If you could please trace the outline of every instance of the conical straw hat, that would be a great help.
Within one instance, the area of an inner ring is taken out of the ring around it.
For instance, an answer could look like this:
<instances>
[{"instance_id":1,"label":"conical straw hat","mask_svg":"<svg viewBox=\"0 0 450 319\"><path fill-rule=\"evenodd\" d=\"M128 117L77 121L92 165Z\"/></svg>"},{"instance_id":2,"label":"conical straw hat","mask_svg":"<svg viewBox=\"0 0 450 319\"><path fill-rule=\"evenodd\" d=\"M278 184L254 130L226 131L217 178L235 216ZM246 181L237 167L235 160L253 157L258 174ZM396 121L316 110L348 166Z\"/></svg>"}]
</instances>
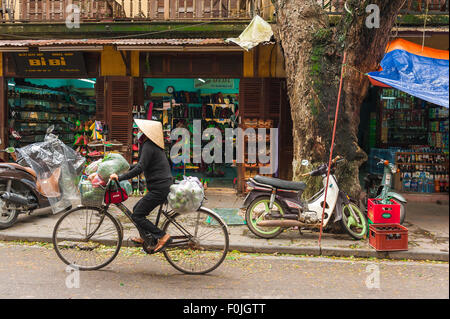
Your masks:
<instances>
[{"instance_id":1,"label":"conical straw hat","mask_svg":"<svg viewBox=\"0 0 450 319\"><path fill-rule=\"evenodd\" d=\"M164 149L164 141L163 134L162 123L158 121L148 120L139 119L135 119L134 121L142 132L153 142L158 146L163 149Z\"/></svg>"}]
</instances>

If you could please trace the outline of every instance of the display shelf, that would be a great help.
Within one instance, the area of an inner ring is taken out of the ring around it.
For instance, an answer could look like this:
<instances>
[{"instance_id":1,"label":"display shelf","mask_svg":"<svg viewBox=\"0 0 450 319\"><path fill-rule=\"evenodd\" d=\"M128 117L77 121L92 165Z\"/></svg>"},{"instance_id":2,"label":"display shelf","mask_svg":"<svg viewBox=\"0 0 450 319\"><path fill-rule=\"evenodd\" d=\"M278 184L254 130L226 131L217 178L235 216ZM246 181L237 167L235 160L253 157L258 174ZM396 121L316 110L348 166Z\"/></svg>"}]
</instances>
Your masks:
<instances>
[{"instance_id":1,"label":"display shelf","mask_svg":"<svg viewBox=\"0 0 450 319\"><path fill-rule=\"evenodd\" d=\"M399 174L395 174L395 181L394 186L397 190L407 192L434 193L444 193L448 192L449 186L449 159L447 154L434 150L426 151L422 151L419 149L416 151L401 151L395 153L395 163L399 170Z\"/></svg>"},{"instance_id":2,"label":"display shelf","mask_svg":"<svg viewBox=\"0 0 450 319\"><path fill-rule=\"evenodd\" d=\"M248 158L248 153L247 146L248 142L254 142L263 141L267 142L270 141L270 132L268 132L273 125L274 121L270 119L266 120L255 118L242 118L240 127L245 130L245 129L250 128L255 129L255 135L253 139L246 135L245 134L244 139L244 144L240 147L244 147L243 151L244 155L244 159ZM259 168L268 166L267 164L255 163L242 163L237 165L240 172L240 182L237 184L240 185L240 191L245 193L247 190L245 182L249 179L257 175L266 176L270 177L274 175L270 174L259 174ZM266 148L264 155L270 156L270 162L273 163L274 159L274 155L271 154L270 149ZM265 129L265 140L259 134L259 129ZM256 157L260 153L259 150L256 150Z\"/></svg>"},{"instance_id":3,"label":"display shelf","mask_svg":"<svg viewBox=\"0 0 450 319\"><path fill-rule=\"evenodd\" d=\"M448 150L448 110L442 107L435 105L392 88L384 88L379 90L379 124L377 132L378 136L378 147L396 147L394 146L406 147L410 145L428 145L443 148Z\"/></svg>"}]
</instances>

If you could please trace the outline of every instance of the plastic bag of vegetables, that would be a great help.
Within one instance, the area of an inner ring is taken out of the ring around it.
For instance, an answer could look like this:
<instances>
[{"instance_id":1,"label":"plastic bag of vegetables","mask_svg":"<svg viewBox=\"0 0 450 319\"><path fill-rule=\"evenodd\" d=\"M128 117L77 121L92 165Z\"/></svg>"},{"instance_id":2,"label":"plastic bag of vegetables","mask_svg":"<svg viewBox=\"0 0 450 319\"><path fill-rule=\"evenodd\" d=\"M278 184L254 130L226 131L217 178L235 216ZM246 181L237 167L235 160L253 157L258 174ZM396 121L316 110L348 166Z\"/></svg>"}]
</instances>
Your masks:
<instances>
[{"instance_id":1,"label":"plastic bag of vegetables","mask_svg":"<svg viewBox=\"0 0 450 319\"><path fill-rule=\"evenodd\" d=\"M178 213L182 213L195 211L199 209L204 199L204 190L202 185L198 178L190 176L188 177L183 177L182 181L176 184L173 184L170 188L170 192L168 196L168 202L172 209Z\"/></svg>"},{"instance_id":2,"label":"plastic bag of vegetables","mask_svg":"<svg viewBox=\"0 0 450 319\"><path fill-rule=\"evenodd\" d=\"M124 181L120 181L119 183L122 188L126 191L127 195L131 195L133 191L131 183L125 180Z\"/></svg>"},{"instance_id":3,"label":"plastic bag of vegetables","mask_svg":"<svg viewBox=\"0 0 450 319\"><path fill-rule=\"evenodd\" d=\"M98 168L98 165L103 161L100 159L91 163L86 167L85 172L86 175L90 175L96 172Z\"/></svg>"},{"instance_id":4,"label":"plastic bag of vegetables","mask_svg":"<svg viewBox=\"0 0 450 319\"><path fill-rule=\"evenodd\" d=\"M108 180L111 174L115 174L119 175L129 170L130 166L126 160L122 155L114 153L109 153L103 158L102 162L98 164L97 172L101 179Z\"/></svg>"}]
</instances>

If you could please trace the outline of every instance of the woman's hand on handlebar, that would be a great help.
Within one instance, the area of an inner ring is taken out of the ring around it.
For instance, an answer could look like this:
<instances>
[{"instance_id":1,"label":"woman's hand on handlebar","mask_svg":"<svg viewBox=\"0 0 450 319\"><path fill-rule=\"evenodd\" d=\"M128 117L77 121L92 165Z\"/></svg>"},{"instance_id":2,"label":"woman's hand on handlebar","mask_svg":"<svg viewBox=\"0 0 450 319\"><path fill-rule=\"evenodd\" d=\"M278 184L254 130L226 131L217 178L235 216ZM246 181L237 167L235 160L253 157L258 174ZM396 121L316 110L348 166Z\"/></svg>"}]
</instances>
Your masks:
<instances>
[{"instance_id":1,"label":"woman's hand on handlebar","mask_svg":"<svg viewBox=\"0 0 450 319\"><path fill-rule=\"evenodd\" d=\"M118 181L118 175L116 174L111 174L110 176L110 180Z\"/></svg>"}]
</instances>

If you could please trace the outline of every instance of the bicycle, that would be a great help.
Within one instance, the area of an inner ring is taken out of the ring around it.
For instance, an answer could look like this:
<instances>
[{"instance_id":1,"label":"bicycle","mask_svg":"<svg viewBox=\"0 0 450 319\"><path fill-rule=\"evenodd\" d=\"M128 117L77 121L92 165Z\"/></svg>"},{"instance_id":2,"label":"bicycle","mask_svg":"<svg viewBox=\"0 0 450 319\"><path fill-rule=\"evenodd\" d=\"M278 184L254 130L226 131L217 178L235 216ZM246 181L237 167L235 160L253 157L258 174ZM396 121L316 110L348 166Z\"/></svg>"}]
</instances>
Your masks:
<instances>
[{"instance_id":1,"label":"bicycle","mask_svg":"<svg viewBox=\"0 0 450 319\"><path fill-rule=\"evenodd\" d=\"M185 213L178 213L169 208L167 201L159 206L155 224L157 227L161 222L163 231L171 235L172 241L163 252L165 258L174 268L186 274L206 274L216 269L224 260L227 254L229 246L229 235L228 227L221 217L211 210L202 206L196 211ZM114 260L121 249L124 233L122 222L109 212L110 205L101 200L101 206L95 205L90 206L83 203L62 215L55 225L52 238L54 248L59 258L65 263L79 270L97 270L106 266ZM145 236L142 247L146 253L151 254L154 252L146 247L156 245L156 240L150 236ZM140 230L131 217L131 212L122 202L114 205ZM103 189L108 190L109 184ZM163 215L165 220L160 222Z\"/></svg>"}]
</instances>

